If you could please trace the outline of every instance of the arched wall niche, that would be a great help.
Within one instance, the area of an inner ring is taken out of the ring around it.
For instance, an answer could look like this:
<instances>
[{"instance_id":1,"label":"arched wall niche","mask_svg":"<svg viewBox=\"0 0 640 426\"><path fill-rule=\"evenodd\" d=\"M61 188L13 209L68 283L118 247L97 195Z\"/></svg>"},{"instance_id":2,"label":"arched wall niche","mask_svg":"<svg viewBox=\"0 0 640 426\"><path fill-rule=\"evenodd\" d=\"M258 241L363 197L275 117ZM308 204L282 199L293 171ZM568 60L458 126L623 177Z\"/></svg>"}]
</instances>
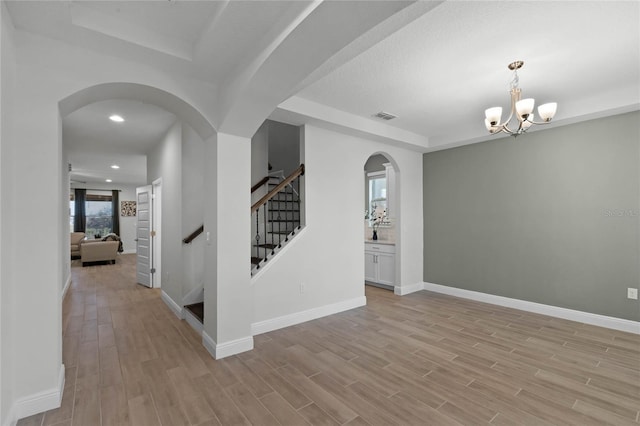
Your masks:
<instances>
[{"instance_id":1,"label":"arched wall niche","mask_svg":"<svg viewBox=\"0 0 640 426\"><path fill-rule=\"evenodd\" d=\"M365 161L363 166L364 172L364 197L366 214L364 224L365 257L365 282L380 287L395 291L401 283L401 234L400 230L402 217L400 197L400 167L392 155L383 151L377 151L370 154ZM386 180L386 209L387 207L389 224L379 226L376 231L376 240L373 240L373 229L369 218L372 212L369 188L370 178L383 173ZM379 276L378 281L372 280L370 274L372 265L368 264L372 259L367 251L371 243L385 244L394 258L387 257L386 267L388 271L378 272Z\"/></svg>"}]
</instances>

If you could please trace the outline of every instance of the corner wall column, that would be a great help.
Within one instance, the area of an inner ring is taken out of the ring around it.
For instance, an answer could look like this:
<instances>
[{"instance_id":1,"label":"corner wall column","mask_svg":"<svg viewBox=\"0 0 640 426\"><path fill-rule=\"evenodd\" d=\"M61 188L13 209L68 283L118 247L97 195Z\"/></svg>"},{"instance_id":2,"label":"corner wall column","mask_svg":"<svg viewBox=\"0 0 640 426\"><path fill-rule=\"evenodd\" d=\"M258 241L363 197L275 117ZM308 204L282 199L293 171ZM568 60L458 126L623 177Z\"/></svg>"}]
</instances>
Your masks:
<instances>
[{"instance_id":1,"label":"corner wall column","mask_svg":"<svg viewBox=\"0 0 640 426\"><path fill-rule=\"evenodd\" d=\"M253 317L253 300L250 283L250 254L248 242L250 238L250 217L251 139L222 133L218 133L205 142L205 189L203 195L205 199L205 306L203 344L216 359L253 349L253 338L251 334L251 325Z\"/></svg>"}]
</instances>

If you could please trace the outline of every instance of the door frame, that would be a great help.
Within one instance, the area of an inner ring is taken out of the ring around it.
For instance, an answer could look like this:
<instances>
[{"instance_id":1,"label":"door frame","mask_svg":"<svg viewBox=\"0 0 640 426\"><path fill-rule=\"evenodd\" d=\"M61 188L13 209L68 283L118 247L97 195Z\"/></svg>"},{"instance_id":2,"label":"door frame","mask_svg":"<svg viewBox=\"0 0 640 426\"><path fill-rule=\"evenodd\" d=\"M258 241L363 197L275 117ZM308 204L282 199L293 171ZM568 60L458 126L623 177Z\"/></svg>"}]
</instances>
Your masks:
<instances>
[{"instance_id":1,"label":"door frame","mask_svg":"<svg viewBox=\"0 0 640 426\"><path fill-rule=\"evenodd\" d=\"M151 267L155 269L155 273L152 274L152 288L161 288L162 276L162 272L161 268L162 264L161 257L162 259L162 231L162 178L158 178L152 182L152 197L151 208L153 213L152 216L152 230L156 232L152 233Z\"/></svg>"}]
</instances>

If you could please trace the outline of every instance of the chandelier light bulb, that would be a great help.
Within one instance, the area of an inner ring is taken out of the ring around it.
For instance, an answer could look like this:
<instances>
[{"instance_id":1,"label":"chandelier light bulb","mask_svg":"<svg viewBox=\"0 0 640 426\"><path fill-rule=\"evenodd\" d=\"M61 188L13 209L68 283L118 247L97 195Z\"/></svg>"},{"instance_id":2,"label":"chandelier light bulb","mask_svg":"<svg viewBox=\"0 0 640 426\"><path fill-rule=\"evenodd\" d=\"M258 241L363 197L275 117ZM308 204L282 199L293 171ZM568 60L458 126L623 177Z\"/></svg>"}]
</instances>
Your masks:
<instances>
[{"instance_id":1,"label":"chandelier light bulb","mask_svg":"<svg viewBox=\"0 0 640 426\"><path fill-rule=\"evenodd\" d=\"M555 115L557 108L557 103L553 102L551 103L547 103L539 106L538 109L538 113L541 119L545 122L547 122L551 120Z\"/></svg>"},{"instance_id":2,"label":"chandelier light bulb","mask_svg":"<svg viewBox=\"0 0 640 426\"><path fill-rule=\"evenodd\" d=\"M485 110L485 114L486 118L490 125L494 126L499 124L501 119L502 111L502 107L494 107Z\"/></svg>"},{"instance_id":3,"label":"chandelier light bulb","mask_svg":"<svg viewBox=\"0 0 640 426\"><path fill-rule=\"evenodd\" d=\"M518 101L515 106L518 116L524 119L526 119L529 114L531 114L534 109L535 102L533 98L523 99Z\"/></svg>"}]
</instances>

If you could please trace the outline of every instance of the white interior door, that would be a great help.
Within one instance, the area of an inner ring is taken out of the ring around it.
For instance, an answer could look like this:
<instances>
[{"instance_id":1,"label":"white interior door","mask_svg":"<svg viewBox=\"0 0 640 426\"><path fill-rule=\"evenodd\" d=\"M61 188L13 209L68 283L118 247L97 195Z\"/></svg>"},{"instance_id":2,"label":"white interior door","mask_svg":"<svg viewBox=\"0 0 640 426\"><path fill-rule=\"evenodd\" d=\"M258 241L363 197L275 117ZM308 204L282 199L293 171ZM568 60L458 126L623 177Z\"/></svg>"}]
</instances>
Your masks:
<instances>
[{"instance_id":1,"label":"white interior door","mask_svg":"<svg viewBox=\"0 0 640 426\"><path fill-rule=\"evenodd\" d=\"M137 208L136 245L137 261L136 272L137 282L142 285L149 287L153 287L152 259L152 185L136 188Z\"/></svg>"}]
</instances>

